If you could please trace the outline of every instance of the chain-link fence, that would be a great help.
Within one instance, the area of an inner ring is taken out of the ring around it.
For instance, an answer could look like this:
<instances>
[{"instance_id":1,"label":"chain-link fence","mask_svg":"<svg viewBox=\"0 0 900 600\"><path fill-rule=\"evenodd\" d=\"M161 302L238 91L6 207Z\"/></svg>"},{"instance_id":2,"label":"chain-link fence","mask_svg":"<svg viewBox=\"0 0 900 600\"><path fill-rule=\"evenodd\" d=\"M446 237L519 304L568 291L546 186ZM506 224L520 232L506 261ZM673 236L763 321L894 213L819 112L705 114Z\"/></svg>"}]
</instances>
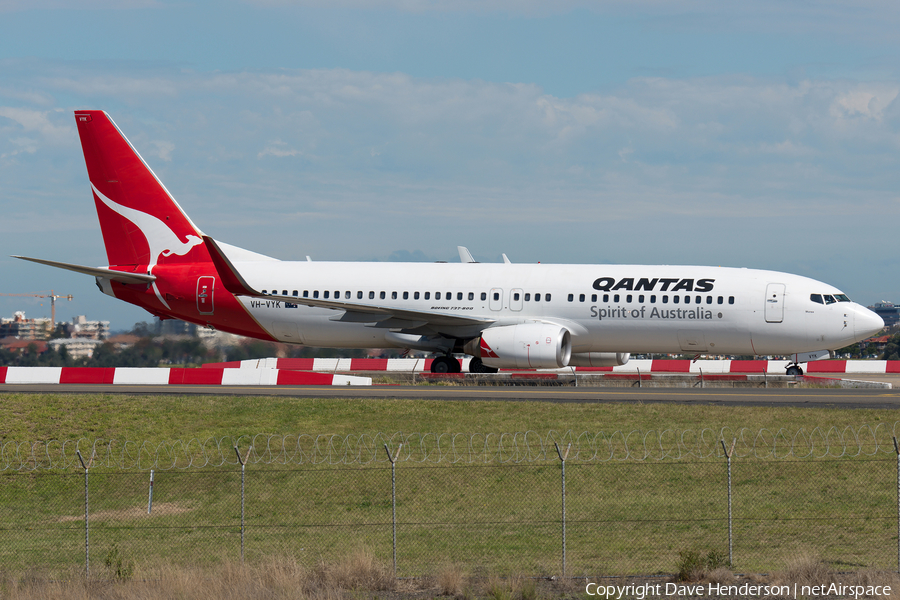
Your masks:
<instances>
[{"instance_id":1,"label":"chain-link fence","mask_svg":"<svg viewBox=\"0 0 900 600\"><path fill-rule=\"evenodd\" d=\"M540 575L594 575L645 574L674 571L682 551L718 556L743 572L777 570L797 550L810 550L842 568L900 569L900 461L891 427L865 427L840 431L717 432L719 440L704 432L638 432L606 434L410 435L311 438L276 436L152 445L108 442L5 443L0 450L0 569L8 573L42 572L52 576L101 569L119 561L197 565L231 559L262 561L275 556L290 556L307 565L336 560L364 546L401 576L417 576L453 563L488 572Z\"/></svg>"}]
</instances>

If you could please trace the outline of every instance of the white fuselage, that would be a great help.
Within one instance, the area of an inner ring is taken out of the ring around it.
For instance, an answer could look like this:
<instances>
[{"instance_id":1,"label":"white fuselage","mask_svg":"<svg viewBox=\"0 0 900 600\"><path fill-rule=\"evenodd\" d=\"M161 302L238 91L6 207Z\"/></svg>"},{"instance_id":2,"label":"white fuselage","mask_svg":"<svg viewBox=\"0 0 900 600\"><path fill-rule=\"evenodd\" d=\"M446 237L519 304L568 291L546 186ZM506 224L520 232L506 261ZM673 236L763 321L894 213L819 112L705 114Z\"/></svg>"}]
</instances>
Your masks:
<instances>
[{"instance_id":1,"label":"white fuselage","mask_svg":"<svg viewBox=\"0 0 900 600\"><path fill-rule=\"evenodd\" d=\"M881 319L868 309L848 300L836 287L805 277L778 272L738 268L679 266L428 263L288 262L270 260L235 262L235 266L254 288L276 296L297 296L298 304L241 296L240 300L258 323L276 339L313 346L373 348L402 345L384 337L389 331L410 330L400 322L376 323L338 321L344 311L303 305L303 299L340 300L368 306L488 319L493 327L537 321L562 325L571 332L572 352L689 353L759 355L780 355L841 348L875 333L883 326ZM474 337L485 327L428 325L417 330L422 333L459 338ZM813 295L834 300L813 301Z\"/></svg>"}]
</instances>

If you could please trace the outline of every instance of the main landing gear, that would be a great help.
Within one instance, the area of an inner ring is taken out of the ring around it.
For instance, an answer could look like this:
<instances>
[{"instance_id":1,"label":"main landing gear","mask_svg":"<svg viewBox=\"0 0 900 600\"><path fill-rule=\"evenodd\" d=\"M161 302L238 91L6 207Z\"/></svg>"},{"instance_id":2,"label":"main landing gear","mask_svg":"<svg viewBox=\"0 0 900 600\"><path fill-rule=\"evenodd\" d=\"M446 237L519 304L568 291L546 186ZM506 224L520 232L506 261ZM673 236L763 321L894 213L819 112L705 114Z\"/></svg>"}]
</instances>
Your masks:
<instances>
[{"instance_id":1,"label":"main landing gear","mask_svg":"<svg viewBox=\"0 0 900 600\"><path fill-rule=\"evenodd\" d=\"M499 369L485 365L479 357L473 357L470 361L468 369L470 373L474 373L489 374L497 373Z\"/></svg>"},{"instance_id":2,"label":"main landing gear","mask_svg":"<svg viewBox=\"0 0 900 600\"><path fill-rule=\"evenodd\" d=\"M441 356L432 360L431 368L431 372L439 374L454 373L461 373L461 367L460 362L451 356Z\"/></svg>"},{"instance_id":3,"label":"main landing gear","mask_svg":"<svg viewBox=\"0 0 900 600\"><path fill-rule=\"evenodd\" d=\"M803 376L803 369L799 365L795 364L790 364L786 369L786 375L791 376Z\"/></svg>"}]
</instances>

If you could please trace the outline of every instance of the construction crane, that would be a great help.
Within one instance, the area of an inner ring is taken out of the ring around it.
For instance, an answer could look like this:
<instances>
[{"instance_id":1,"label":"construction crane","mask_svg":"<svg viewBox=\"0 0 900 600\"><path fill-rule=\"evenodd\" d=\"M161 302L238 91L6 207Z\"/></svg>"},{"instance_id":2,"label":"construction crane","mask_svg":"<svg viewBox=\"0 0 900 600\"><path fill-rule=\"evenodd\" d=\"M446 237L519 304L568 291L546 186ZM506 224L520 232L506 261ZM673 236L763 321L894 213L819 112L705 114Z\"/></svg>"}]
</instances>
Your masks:
<instances>
[{"instance_id":1,"label":"construction crane","mask_svg":"<svg viewBox=\"0 0 900 600\"><path fill-rule=\"evenodd\" d=\"M73 299L73 295L56 295L52 289L49 293L25 294L16 294L0 293L0 296L17 297L51 298L51 319L52 329L55 330L56 319L55 318L55 303L56 299L63 299L71 301Z\"/></svg>"}]
</instances>

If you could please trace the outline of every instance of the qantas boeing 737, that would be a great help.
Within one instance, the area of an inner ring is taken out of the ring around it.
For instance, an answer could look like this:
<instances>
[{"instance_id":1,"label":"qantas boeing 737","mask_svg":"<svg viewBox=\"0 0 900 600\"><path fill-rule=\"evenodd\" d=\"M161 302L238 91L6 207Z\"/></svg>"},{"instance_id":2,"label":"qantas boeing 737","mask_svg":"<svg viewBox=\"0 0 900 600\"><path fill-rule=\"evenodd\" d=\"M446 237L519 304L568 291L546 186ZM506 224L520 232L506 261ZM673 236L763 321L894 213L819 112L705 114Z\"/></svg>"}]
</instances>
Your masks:
<instances>
[{"instance_id":1,"label":"qantas boeing 737","mask_svg":"<svg viewBox=\"0 0 900 600\"><path fill-rule=\"evenodd\" d=\"M75 116L109 264L100 268L32 258L19 258L94 276L101 292L143 308L162 319L175 318L219 330L265 340L334 348L399 348L429 351L439 355L433 362L433 372L460 372L454 353L471 354L470 372L494 372L498 368L552 368L625 364L631 352L790 356L789 374L802 374L801 363L829 356L830 352L870 336L883 328L883 319L830 285L801 276L764 270L694 266L501 264L477 264L465 248L459 248L462 263L285 262L223 243L204 234L187 216L105 111L76 111Z\"/></svg>"}]
</instances>

